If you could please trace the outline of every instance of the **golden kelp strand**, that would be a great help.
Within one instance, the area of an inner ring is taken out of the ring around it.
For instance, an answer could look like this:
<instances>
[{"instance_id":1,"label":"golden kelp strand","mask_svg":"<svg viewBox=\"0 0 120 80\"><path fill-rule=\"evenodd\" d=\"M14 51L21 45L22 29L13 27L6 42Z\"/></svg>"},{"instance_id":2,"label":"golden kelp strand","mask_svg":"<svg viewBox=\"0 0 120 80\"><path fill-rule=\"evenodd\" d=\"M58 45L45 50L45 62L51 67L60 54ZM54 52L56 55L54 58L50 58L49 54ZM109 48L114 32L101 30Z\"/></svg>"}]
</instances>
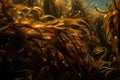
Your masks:
<instances>
[{"instance_id":1,"label":"golden kelp strand","mask_svg":"<svg viewBox=\"0 0 120 80\"><path fill-rule=\"evenodd\" d=\"M22 20L17 22L13 21L13 26L9 25L0 31L0 52L3 54L9 54L3 57L11 57L13 66L12 64L13 69L11 71L16 70L14 71L20 70L24 72L18 73L17 72L18 76L16 77L22 77L18 75L22 75L23 79L45 80L58 80L56 79L63 80L75 80L79 79L84 80L103 80L108 78L111 79L109 80L114 79L109 76L115 73L115 76L120 74L116 74L116 71L120 70L118 65L115 69L113 62L107 61L106 60L106 54L111 54L112 53L108 53L108 47L100 43L101 37L98 38L94 32L95 29L91 29L91 25L95 25L93 24L88 22L88 21L87 17L78 19L74 18L62 17L56 18L56 16L55 15L59 16L59 13L54 15L54 10L50 8L50 14L47 15L43 13L46 11L47 13L47 9L45 10L42 8L37 7L37 8L38 9L34 10L33 9L34 5L31 9L31 7L25 7L25 10L23 6L21 7L23 8L19 8L17 13L16 14L21 16L22 15L24 16L23 20L22 18L23 17L17 19L22 19ZM105 33L109 36L105 36L107 40L105 44L107 43L108 38L114 37L114 31L118 28L114 28L111 26L112 27L105 28L107 32ZM114 16L111 18L109 17L113 16L108 14L106 21L106 23L110 26L109 22L116 22L117 24L117 20ZM33 10L40 16L40 19L37 20L39 21L34 20L34 16L31 16ZM114 41L108 41L111 43L110 46L114 43L114 47L116 47L118 42L116 41L119 41L118 38L112 39ZM5 67L6 64L5 59L1 62L5 62L5 64L1 64L3 65L1 70L8 72ZM50 4L55 4L55 7L56 7L54 0L50 1L52 2L48 2L49 6L54 6ZM117 57L114 62L118 62L119 57L115 56L115 58ZM117 48L110 48L112 49L116 52L117 52ZM13 12L17 12L17 7L15 11L13 8ZM76 13L74 17L75 17L79 16ZM95 56L99 57L96 60ZM27 16L24 14L28 12ZM85 13L89 13L86 10ZM13 14L9 16L13 17ZM17 63L20 61L21 64ZM8 43L11 45L6 45ZM2 25L0 24L0 26L4 26ZM47 0L44 1L47 2ZM74 14L74 9L73 12Z\"/></svg>"},{"instance_id":2,"label":"golden kelp strand","mask_svg":"<svg viewBox=\"0 0 120 80\"><path fill-rule=\"evenodd\" d=\"M119 24L118 20L119 21L118 15L119 16L118 14L120 13L115 10L113 12L112 10L109 14L108 12L108 17L107 17L110 22L107 24L110 26L106 27L106 37L109 37L107 38L109 42L110 41L109 43L110 43L112 42L112 38L113 40L116 35L117 37L119 33L118 29L119 31L118 27L119 27L118 23ZM114 6L116 5L115 0L114 2ZM113 43L114 48L115 48L114 44ZM117 48L119 47L117 46L115 47ZM115 7L115 8L116 8L117 7ZM107 23L107 22L106 21L106 23ZM108 28L108 29L107 30L107 28ZM119 42L118 41L118 43L119 43ZM117 53L118 53L118 52L117 51ZM113 7L113 8L114 8L114 7ZM111 39L111 40L110 40L110 39Z\"/></svg>"}]
</instances>

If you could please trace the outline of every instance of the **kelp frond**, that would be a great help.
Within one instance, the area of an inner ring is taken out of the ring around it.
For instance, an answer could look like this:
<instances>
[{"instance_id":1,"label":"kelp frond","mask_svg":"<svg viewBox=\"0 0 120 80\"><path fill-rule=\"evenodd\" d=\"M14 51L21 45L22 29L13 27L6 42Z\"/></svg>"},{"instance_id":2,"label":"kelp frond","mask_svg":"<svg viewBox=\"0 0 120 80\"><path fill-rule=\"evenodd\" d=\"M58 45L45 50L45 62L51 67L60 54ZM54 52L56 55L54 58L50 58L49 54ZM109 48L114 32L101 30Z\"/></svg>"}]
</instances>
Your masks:
<instances>
[{"instance_id":1,"label":"kelp frond","mask_svg":"<svg viewBox=\"0 0 120 80\"><path fill-rule=\"evenodd\" d=\"M118 6L119 1L115 0L112 6L108 6L108 10L106 13L105 11L106 17L104 17L98 14L94 15L89 10L85 1L81 0L65 0L67 1L61 0L28 0L22 1L17 3L10 0L6 4L7 0L0 0L0 19L1 17L0 24L0 71L1 75L0 78L8 79L11 80L15 79L36 80L79 80L77 79L84 80L111 80L119 78L120 72L120 65L119 47L120 43L119 30L119 9L119 4ZM98 22L96 23L92 20L97 20ZM103 12L100 11L101 15ZM97 11L99 11L96 6Z\"/></svg>"}]
</instances>

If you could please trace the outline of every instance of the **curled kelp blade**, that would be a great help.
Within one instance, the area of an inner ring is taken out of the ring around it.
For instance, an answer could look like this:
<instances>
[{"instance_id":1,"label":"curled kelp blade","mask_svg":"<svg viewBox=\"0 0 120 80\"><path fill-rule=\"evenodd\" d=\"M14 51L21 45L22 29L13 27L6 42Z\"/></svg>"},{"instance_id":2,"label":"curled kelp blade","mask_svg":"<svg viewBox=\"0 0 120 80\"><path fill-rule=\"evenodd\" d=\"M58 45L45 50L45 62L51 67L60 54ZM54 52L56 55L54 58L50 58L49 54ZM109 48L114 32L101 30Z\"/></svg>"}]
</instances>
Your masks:
<instances>
[{"instance_id":1,"label":"curled kelp blade","mask_svg":"<svg viewBox=\"0 0 120 80\"><path fill-rule=\"evenodd\" d=\"M66 18L65 14L64 12L64 16L60 18L61 12L60 10L60 13L56 12L53 12L58 8L55 8L55 10L50 8L51 6L52 8L56 7L56 4L53 0L48 1L48 0L45 0L44 5L45 4L49 4L49 8L47 8L43 9L43 7L39 9L39 7L23 7L23 3L21 6L20 4L21 8L15 5L12 5L12 7L17 7L12 11L16 12L17 16L18 14L23 15L23 19L21 16L18 21L19 22L10 21L10 19L2 22L8 21L7 23L4 27L1 23L2 28L0 28L0 45L1 43L0 49L0 53L5 57L9 57L10 61L10 64L12 64L12 70L20 70L25 73L19 75L23 75L23 79L27 79L29 80L33 79L38 80L59 80L65 80L63 79L72 80L82 79L87 80L91 80L96 79L96 75L100 77L99 80L104 79L106 75L107 76L112 73L112 71L116 69L116 70L116 71L120 70L118 65L112 65L119 61L119 57L115 56L115 60L114 63L109 61L107 61L103 58L106 58L107 50L112 49L107 46L100 43L101 37L97 37L95 32L93 31L96 29L92 29L90 24L93 24L87 21L88 19L78 19L74 18L77 17L81 16L87 18L84 14L81 15L78 8L81 5L77 4L78 0L72 0L72 2L76 2L71 6L75 8L73 9L74 8L67 10L71 12ZM116 38L111 40L114 42L110 41L109 42L115 44L111 47L115 47L114 51L117 53L118 49L116 46L118 45L119 39L118 37L114 37ZM111 28L107 30L106 35L107 33L106 40L108 37L110 38L114 36L112 32L114 28ZM33 11L37 12L33 14L38 14L40 18L36 21L35 22L34 17L35 16L31 17L32 11ZM110 20L110 22L116 22L118 18L114 17L109 19L114 19L115 20ZM13 17L12 13L11 12L9 15L12 19ZM15 65L19 68L13 68L15 67L13 65ZM47 14L47 9L50 10ZM5 63L5 65L9 65L6 62ZM19 61L22 64L18 64ZM4 17L8 18L7 17L3 15L3 17ZM107 43L107 39L106 41L105 45ZM110 68L112 67L115 68L115 69ZM46 11L46 14L43 12ZM112 16L110 14L110 16L108 18ZM14 19L12 20L16 20L18 19ZM108 35L109 33L110 31L110 35ZM117 30L117 28L114 29ZM111 55L111 53L108 54ZM35 0L30 0L33 1ZM45 76L47 75L48 77Z\"/></svg>"},{"instance_id":2,"label":"curled kelp blade","mask_svg":"<svg viewBox=\"0 0 120 80\"><path fill-rule=\"evenodd\" d=\"M107 55L107 51L105 47L98 46L94 48L93 52L93 56L96 60L99 59L104 59Z\"/></svg>"},{"instance_id":3,"label":"curled kelp blade","mask_svg":"<svg viewBox=\"0 0 120 80\"><path fill-rule=\"evenodd\" d=\"M7 19L8 19L13 22L18 23L20 23L24 21L25 24L30 24L30 22L35 21L40 19L40 18L43 14L43 9L40 7L36 5L29 7L31 6L26 5L26 2L27 0L24 2L19 4L15 4L11 1L13 0L9 0L8 3L7 0L3 1L0 2L4 5L2 5L3 9L2 7L3 10L2 10L4 14L6 14ZM7 4L4 3L6 3L7 1ZM8 7L9 4L9 9Z\"/></svg>"},{"instance_id":4,"label":"curled kelp blade","mask_svg":"<svg viewBox=\"0 0 120 80\"><path fill-rule=\"evenodd\" d=\"M105 37L108 43L112 46L114 46L114 50L116 54L117 53L119 52L118 45L115 44L119 44L119 9L118 11L119 7L118 3L120 3L119 1L113 0L113 3L111 7L108 7L112 10L107 14L106 21L104 24L106 26L104 27L105 31Z\"/></svg>"}]
</instances>

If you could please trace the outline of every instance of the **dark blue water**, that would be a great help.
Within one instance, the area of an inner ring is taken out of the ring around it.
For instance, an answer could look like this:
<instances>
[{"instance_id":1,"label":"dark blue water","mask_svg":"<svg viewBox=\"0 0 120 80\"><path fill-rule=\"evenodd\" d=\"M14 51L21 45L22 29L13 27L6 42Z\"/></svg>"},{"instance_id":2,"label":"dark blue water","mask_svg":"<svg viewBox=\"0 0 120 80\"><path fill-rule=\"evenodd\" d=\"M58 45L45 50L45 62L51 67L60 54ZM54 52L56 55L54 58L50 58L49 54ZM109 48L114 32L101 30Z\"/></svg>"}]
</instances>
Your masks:
<instances>
[{"instance_id":1,"label":"dark blue water","mask_svg":"<svg viewBox=\"0 0 120 80\"><path fill-rule=\"evenodd\" d=\"M107 3L112 0L84 0L87 1L87 2L92 4L95 5L97 4L98 7L102 9L105 9L106 7L106 3Z\"/></svg>"}]
</instances>

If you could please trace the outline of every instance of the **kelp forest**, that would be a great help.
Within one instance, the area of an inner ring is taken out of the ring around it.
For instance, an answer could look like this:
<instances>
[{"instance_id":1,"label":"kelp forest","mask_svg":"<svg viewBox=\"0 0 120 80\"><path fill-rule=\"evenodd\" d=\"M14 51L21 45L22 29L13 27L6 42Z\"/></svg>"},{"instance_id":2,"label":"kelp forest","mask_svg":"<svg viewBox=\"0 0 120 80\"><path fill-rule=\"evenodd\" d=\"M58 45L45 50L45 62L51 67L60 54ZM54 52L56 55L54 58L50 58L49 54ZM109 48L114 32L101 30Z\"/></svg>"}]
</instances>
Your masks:
<instances>
[{"instance_id":1,"label":"kelp forest","mask_svg":"<svg viewBox=\"0 0 120 80\"><path fill-rule=\"evenodd\" d=\"M96 6L92 9L90 9L90 5L84 0L0 0L0 80L120 80L120 4L120 0L112 0L106 4L106 9L102 9L98 6Z\"/></svg>"}]
</instances>

